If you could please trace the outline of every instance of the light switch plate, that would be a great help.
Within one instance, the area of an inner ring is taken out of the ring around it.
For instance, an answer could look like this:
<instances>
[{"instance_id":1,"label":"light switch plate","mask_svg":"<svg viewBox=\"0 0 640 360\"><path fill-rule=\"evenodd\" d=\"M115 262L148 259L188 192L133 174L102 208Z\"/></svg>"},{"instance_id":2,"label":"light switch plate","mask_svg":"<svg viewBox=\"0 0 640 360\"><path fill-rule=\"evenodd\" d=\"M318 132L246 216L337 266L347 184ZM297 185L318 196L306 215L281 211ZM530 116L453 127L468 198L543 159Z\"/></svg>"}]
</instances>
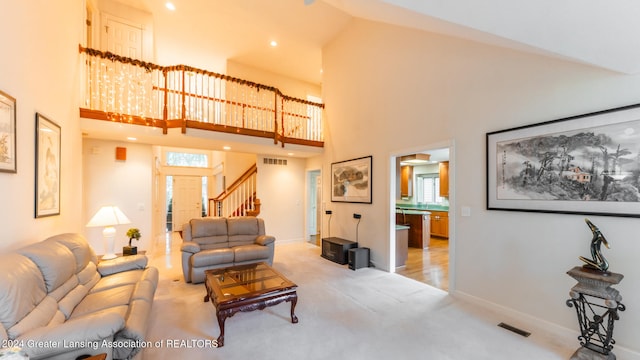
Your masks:
<instances>
[{"instance_id":1,"label":"light switch plate","mask_svg":"<svg viewBox=\"0 0 640 360\"><path fill-rule=\"evenodd\" d=\"M461 216L466 217L472 216L471 215L471 208L468 206L462 206L461 209Z\"/></svg>"}]
</instances>

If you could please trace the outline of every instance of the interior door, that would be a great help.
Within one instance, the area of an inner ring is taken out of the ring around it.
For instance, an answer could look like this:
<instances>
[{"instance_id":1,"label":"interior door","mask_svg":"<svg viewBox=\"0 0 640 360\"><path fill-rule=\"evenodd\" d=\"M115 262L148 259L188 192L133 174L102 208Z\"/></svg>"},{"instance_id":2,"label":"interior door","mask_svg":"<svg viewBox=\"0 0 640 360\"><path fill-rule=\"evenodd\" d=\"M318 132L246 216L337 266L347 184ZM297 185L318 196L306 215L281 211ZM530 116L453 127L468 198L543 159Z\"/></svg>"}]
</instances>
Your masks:
<instances>
[{"instance_id":1,"label":"interior door","mask_svg":"<svg viewBox=\"0 0 640 360\"><path fill-rule=\"evenodd\" d=\"M321 230L322 218L322 214L321 203L322 205L321 178L319 171L316 175L316 202L315 206L316 214L316 245L320 246Z\"/></svg>"},{"instance_id":2,"label":"interior door","mask_svg":"<svg viewBox=\"0 0 640 360\"><path fill-rule=\"evenodd\" d=\"M181 231L183 225L193 218L202 218L202 177L198 176L173 176L173 196L172 203L173 231Z\"/></svg>"},{"instance_id":3,"label":"interior door","mask_svg":"<svg viewBox=\"0 0 640 360\"><path fill-rule=\"evenodd\" d=\"M135 59L142 59L142 42L143 32L142 25L136 24L120 18L115 17L111 15L105 15L103 20L102 35L102 40L103 50L109 51L115 54Z\"/></svg>"},{"instance_id":4,"label":"interior door","mask_svg":"<svg viewBox=\"0 0 640 360\"><path fill-rule=\"evenodd\" d=\"M321 200L320 196L321 194L319 181L320 181L319 171L310 171L308 174L309 193L308 198L309 202L307 212L309 241L317 242L320 232L321 217L320 216L320 206Z\"/></svg>"}]
</instances>

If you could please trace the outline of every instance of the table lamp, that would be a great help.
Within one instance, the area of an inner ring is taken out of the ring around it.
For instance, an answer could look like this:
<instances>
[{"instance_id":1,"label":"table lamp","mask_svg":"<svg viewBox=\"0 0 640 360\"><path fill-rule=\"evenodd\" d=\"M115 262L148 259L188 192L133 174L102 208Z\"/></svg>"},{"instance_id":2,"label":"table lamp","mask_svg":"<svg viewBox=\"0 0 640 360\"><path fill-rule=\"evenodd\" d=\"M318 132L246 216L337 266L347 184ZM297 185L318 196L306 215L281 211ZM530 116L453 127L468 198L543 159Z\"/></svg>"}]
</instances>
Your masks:
<instances>
[{"instance_id":1,"label":"table lamp","mask_svg":"<svg viewBox=\"0 0 640 360\"><path fill-rule=\"evenodd\" d=\"M116 230L114 225L129 224L130 220L126 216L117 206L102 206L86 225L88 227L104 227L103 232L103 238L105 246L105 250L106 254L101 258L107 260L116 258L115 251L115 238Z\"/></svg>"}]
</instances>

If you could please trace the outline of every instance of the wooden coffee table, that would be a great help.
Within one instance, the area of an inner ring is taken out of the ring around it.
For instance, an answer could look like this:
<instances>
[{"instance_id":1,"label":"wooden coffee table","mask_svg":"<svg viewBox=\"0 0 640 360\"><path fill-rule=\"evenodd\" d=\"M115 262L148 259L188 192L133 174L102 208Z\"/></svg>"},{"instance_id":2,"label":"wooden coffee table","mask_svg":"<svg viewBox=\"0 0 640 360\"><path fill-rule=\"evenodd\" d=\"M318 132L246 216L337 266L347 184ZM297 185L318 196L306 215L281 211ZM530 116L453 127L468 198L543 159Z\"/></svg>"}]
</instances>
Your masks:
<instances>
[{"instance_id":1,"label":"wooden coffee table","mask_svg":"<svg viewBox=\"0 0 640 360\"><path fill-rule=\"evenodd\" d=\"M291 323L297 323L298 319L294 313L297 300L296 285L274 269L262 261L256 264L242 265L222 269L206 270L205 286L207 293L203 301L208 302L210 298L215 308L220 330L220 335L217 340L217 347L224 346L225 320L238 312L247 312L257 310L262 310L266 307L276 305L284 301L291 302Z\"/></svg>"}]
</instances>

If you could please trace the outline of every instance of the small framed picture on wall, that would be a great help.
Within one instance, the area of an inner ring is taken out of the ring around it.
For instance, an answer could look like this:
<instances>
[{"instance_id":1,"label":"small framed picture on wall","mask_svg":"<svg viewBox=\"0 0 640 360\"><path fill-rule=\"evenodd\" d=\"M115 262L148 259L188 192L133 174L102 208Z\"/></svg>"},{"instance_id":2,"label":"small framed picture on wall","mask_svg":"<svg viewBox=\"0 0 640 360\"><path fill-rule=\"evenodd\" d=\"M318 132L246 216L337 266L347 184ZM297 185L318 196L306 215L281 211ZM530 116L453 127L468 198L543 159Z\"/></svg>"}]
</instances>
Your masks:
<instances>
[{"instance_id":1,"label":"small framed picture on wall","mask_svg":"<svg viewBox=\"0 0 640 360\"><path fill-rule=\"evenodd\" d=\"M61 127L41 114L37 113L36 117L35 182L35 218L60 214L60 186L61 174L60 170L61 162Z\"/></svg>"}]
</instances>

